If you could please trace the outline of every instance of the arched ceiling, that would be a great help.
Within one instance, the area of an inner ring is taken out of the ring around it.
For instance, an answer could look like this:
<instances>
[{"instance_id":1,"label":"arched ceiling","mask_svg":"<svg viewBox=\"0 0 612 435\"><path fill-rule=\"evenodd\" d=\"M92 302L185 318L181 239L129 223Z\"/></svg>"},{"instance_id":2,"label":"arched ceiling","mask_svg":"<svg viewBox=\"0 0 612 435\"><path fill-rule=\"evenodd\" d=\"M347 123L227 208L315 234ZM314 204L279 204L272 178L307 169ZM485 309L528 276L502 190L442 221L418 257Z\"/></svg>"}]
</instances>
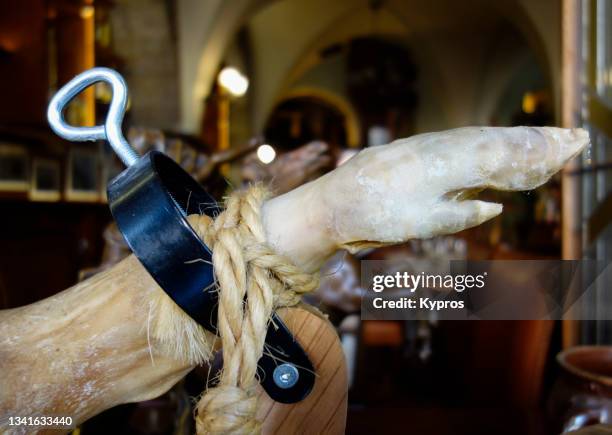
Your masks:
<instances>
[{"instance_id":1,"label":"arched ceiling","mask_svg":"<svg viewBox=\"0 0 612 435\"><path fill-rule=\"evenodd\" d=\"M250 37L251 79L254 111L252 125L255 131L262 128L268 114L274 105L300 76L320 61L319 52L324 47L359 36L377 34L402 40L411 48L430 82L426 87L458 104L444 105L452 125L471 121L464 116L464 101L476 98L476 90L452 84L467 78L479 77L491 58L491 48L499 37L499 32L509 30L502 22L511 23L535 53L555 82L558 66L559 29L554 26L554 17L559 15L558 6L554 0L495 0L464 0L460 2L449 0L387 0L382 3L382 9L373 14L367 0L289 0L267 1L258 0L212 1L180 0L179 19L191 23L185 27L180 22L180 62L183 129L197 131L204 99L209 91L225 50L240 26L246 26Z\"/></svg>"},{"instance_id":2,"label":"arched ceiling","mask_svg":"<svg viewBox=\"0 0 612 435\"><path fill-rule=\"evenodd\" d=\"M249 15L272 0L234 0L230 1L220 0L178 0L177 5L178 52L181 117L181 128L186 132L194 133L199 130L204 101L209 93L226 50L240 26Z\"/></svg>"}]
</instances>

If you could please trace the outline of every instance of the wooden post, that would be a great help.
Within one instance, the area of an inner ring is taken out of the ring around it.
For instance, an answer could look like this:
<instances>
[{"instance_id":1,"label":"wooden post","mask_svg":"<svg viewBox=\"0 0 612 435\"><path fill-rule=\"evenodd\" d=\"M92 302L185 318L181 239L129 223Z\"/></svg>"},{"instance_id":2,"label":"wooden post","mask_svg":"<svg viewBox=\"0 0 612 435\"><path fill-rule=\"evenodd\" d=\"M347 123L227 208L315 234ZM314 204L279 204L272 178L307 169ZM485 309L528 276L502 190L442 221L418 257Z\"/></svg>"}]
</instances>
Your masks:
<instances>
[{"instance_id":1,"label":"wooden post","mask_svg":"<svg viewBox=\"0 0 612 435\"><path fill-rule=\"evenodd\" d=\"M95 66L95 23L94 16L95 12L92 0L81 0L77 2L66 0L59 0L56 5L56 12L57 74L58 85L62 86L78 74ZM70 124L84 126L95 126L95 95L94 88L90 87L79 94L75 99L76 105L72 104L68 107L67 119Z\"/></svg>"},{"instance_id":2,"label":"wooden post","mask_svg":"<svg viewBox=\"0 0 612 435\"><path fill-rule=\"evenodd\" d=\"M562 49L562 78L561 82L562 90L562 126L568 128L576 127L579 121L581 105L581 87L579 78L581 57L580 53L581 27L581 0L562 0L562 21L561 25ZM570 173L580 166L579 159L574 159L567 165L562 174L562 259L580 259L582 255L582 239L581 188L580 177ZM563 320L562 334L563 347L566 348L576 344L578 340L578 322L570 320Z\"/></svg>"}]
</instances>

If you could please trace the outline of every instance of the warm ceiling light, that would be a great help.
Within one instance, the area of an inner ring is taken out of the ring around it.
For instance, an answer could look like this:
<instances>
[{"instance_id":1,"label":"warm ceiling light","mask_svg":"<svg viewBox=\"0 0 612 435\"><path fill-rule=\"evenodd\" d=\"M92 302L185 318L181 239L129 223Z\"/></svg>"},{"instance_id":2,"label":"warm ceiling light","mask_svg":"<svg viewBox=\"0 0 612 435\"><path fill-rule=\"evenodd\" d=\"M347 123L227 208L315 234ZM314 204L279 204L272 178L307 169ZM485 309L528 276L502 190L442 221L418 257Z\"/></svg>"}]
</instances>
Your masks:
<instances>
[{"instance_id":1,"label":"warm ceiling light","mask_svg":"<svg viewBox=\"0 0 612 435\"><path fill-rule=\"evenodd\" d=\"M275 158L276 156L276 152L273 147L267 144L262 144L264 145L259 146L257 150L257 156L262 163L267 164L271 163Z\"/></svg>"},{"instance_id":2,"label":"warm ceiling light","mask_svg":"<svg viewBox=\"0 0 612 435\"><path fill-rule=\"evenodd\" d=\"M226 67L221 70L218 77L218 81L221 86L235 96L241 96L245 94L248 88L249 83L248 79L235 68L233 67Z\"/></svg>"},{"instance_id":3,"label":"warm ceiling light","mask_svg":"<svg viewBox=\"0 0 612 435\"><path fill-rule=\"evenodd\" d=\"M536 95L530 92L528 92L524 94L522 101L522 109L524 113L528 114L532 114L536 111L537 105L537 99Z\"/></svg>"}]
</instances>

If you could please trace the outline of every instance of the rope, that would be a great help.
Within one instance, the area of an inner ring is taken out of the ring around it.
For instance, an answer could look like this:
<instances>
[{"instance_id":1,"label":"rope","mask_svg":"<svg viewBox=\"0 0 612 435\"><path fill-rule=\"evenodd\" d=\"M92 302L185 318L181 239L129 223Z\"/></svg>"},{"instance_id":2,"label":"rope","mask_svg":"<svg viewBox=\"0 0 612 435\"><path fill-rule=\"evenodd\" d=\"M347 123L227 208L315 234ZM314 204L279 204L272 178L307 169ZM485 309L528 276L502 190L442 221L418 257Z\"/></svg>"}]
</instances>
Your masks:
<instances>
[{"instance_id":1,"label":"rope","mask_svg":"<svg viewBox=\"0 0 612 435\"><path fill-rule=\"evenodd\" d=\"M227 200L225 211L213 220L207 216L192 215L188 220L196 232L213 252L212 259L220 290L218 312L218 328L223 350L223 368L218 385L204 393L197 405L196 426L198 434L252 434L261 432L261 422L256 420L257 402L255 391L257 384L257 363L263 352L268 323L275 307L297 305L302 294L315 290L318 286L318 276L306 273L296 266L287 258L274 252L266 243L265 231L261 221L261 206L269 194L262 186L254 186L245 191L234 192Z\"/></svg>"}]
</instances>

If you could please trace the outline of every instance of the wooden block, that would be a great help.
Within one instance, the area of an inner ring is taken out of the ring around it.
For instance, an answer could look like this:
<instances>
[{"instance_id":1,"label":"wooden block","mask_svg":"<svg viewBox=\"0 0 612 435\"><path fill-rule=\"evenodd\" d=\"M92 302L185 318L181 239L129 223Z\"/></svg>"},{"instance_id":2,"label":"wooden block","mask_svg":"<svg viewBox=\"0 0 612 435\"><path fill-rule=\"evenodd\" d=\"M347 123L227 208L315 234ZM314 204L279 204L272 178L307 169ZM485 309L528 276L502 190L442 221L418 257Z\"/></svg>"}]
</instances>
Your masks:
<instances>
[{"instance_id":1,"label":"wooden block","mask_svg":"<svg viewBox=\"0 0 612 435\"><path fill-rule=\"evenodd\" d=\"M346 422L348 385L346 363L341 344L333 325L319 314L305 306L279 310L279 314L304 348L312 362L317 374L313 390L303 401L293 404L286 404L275 402L260 387L258 418L263 420L263 434L344 434Z\"/></svg>"}]
</instances>

